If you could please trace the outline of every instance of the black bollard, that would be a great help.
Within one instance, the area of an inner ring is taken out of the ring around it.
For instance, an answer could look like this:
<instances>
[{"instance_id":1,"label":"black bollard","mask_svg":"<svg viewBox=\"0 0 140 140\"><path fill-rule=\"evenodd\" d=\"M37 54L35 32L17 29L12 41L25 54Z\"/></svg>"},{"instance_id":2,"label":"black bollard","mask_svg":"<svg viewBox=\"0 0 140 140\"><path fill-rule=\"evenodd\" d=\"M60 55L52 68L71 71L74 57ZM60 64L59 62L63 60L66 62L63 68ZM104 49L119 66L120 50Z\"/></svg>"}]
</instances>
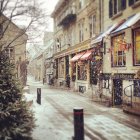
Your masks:
<instances>
[{"instance_id":1,"label":"black bollard","mask_svg":"<svg viewBox=\"0 0 140 140\"><path fill-rule=\"evenodd\" d=\"M41 104L41 88L37 88L37 103L40 104Z\"/></svg>"},{"instance_id":2,"label":"black bollard","mask_svg":"<svg viewBox=\"0 0 140 140\"><path fill-rule=\"evenodd\" d=\"M74 117L74 135L73 140L84 140L84 122L83 113L83 109L81 108L75 108L73 109Z\"/></svg>"}]
</instances>

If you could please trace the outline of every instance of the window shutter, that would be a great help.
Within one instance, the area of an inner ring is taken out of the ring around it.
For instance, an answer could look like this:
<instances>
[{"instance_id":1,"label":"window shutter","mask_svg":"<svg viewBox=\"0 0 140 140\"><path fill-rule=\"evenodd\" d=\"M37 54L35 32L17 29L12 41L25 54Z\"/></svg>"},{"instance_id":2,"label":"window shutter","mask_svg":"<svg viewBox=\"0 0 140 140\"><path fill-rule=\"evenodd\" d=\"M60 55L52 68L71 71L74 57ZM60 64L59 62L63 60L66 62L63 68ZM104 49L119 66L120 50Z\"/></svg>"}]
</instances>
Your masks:
<instances>
[{"instance_id":1,"label":"window shutter","mask_svg":"<svg viewBox=\"0 0 140 140\"><path fill-rule=\"evenodd\" d=\"M118 3L117 5L117 0L114 0L114 14L117 14L117 7Z\"/></svg>"},{"instance_id":2,"label":"window shutter","mask_svg":"<svg viewBox=\"0 0 140 140\"><path fill-rule=\"evenodd\" d=\"M113 9L111 8L113 8L112 4L112 0L110 0L109 3L109 17L110 19L113 15Z\"/></svg>"},{"instance_id":3,"label":"window shutter","mask_svg":"<svg viewBox=\"0 0 140 140\"><path fill-rule=\"evenodd\" d=\"M122 10L126 9L126 0L122 0L121 10L122 8Z\"/></svg>"},{"instance_id":4,"label":"window shutter","mask_svg":"<svg viewBox=\"0 0 140 140\"><path fill-rule=\"evenodd\" d=\"M134 4L134 0L129 0L129 6L133 5Z\"/></svg>"}]
</instances>

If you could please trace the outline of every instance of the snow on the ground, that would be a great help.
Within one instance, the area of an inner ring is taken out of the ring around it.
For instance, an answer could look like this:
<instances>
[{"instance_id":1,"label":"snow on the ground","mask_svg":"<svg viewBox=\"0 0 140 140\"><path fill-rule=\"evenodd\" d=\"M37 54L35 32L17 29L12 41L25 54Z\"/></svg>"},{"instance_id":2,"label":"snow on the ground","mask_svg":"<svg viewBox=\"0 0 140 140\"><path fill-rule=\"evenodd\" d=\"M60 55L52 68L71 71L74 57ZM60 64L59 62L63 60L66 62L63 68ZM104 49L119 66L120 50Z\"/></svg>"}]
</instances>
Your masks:
<instances>
[{"instance_id":1,"label":"snow on the ground","mask_svg":"<svg viewBox=\"0 0 140 140\"><path fill-rule=\"evenodd\" d=\"M90 133L94 135L94 130L95 132L95 136L97 131L98 140L102 140L100 136L103 136L103 140L135 140L139 140L140 136L140 132L139 132L123 123L121 124L118 120L114 120L111 116L110 118L109 115L104 115L108 113L107 112L111 114L112 112L113 116L119 116L120 119L128 120L129 116L123 114L122 111L115 108L109 108L101 106L97 106L96 104L92 104L86 99L82 97L71 94L64 94L63 91L56 90L42 89L42 96L41 105L37 104L36 101L36 88L41 86L42 84L39 82L35 82L32 78L28 79L30 80L29 84L34 85L29 88L30 92L30 94L26 92L24 94L27 101L29 101L33 100L33 104L31 107L35 114L36 123L37 127L34 130L32 135L35 140L72 140L72 137L74 132L73 123L72 124L73 119L72 115L67 114L69 112L72 111L73 106L79 106L79 105L84 108L85 112L85 115L87 112L87 114L84 119L85 121L85 127ZM90 139L86 136L85 135L85 140L89 140ZM64 116L65 114L69 115L66 117ZM49 100L51 98L52 102ZM56 101L56 107L55 105L54 107L55 103ZM62 110L64 114L61 113Z\"/></svg>"}]
</instances>

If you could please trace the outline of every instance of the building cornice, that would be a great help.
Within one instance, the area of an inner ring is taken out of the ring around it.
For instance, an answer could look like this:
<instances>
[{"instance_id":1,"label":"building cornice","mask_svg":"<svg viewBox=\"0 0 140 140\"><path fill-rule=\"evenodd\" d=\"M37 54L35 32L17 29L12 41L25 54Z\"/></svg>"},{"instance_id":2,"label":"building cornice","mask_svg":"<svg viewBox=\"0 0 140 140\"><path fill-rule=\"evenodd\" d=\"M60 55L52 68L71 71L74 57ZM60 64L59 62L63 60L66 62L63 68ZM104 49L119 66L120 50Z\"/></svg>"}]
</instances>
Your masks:
<instances>
[{"instance_id":1,"label":"building cornice","mask_svg":"<svg viewBox=\"0 0 140 140\"><path fill-rule=\"evenodd\" d=\"M90 45L90 41L92 40L89 39L87 40L86 40L73 46L69 47L69 48L64 50L60 52L58 52L52 56L55 58L58 58L63 57L70 54L77 53L81 51L87 50L91 48Z\"/></svg>"},{"instance_id":2,"label":"building cornice","mask_svg":"<svg viewBox=\"0 0 140 140\"><path fill-rule=\"evenodd\" d=\"M59 0L55 7L54 11L52 12L51 17L54 18L57 13L59 9L65 5L65 2L66 4L68 0Z\"/></svg>"}]
</instances>

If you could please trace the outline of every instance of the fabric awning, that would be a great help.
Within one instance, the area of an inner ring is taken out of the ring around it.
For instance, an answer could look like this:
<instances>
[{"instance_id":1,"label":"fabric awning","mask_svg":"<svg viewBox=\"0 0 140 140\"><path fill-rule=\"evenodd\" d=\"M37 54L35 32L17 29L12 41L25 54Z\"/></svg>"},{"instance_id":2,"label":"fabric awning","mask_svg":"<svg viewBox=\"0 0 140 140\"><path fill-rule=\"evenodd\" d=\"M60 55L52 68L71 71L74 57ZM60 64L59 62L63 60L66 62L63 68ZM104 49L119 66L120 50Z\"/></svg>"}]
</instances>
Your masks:
<instances>
[{"instance_id":1,"label":"fabric awning","mask_svg":"<svg viewBox=\"0 0 140 140\"><path fill-rule=\"evenodd\" d=\"M118 23L115 24L111 26L103 33L99 35L96 39L92 40L91 41L91 45L101 42L104 37L110 34L110 32L118 26Z\"/></svg>"},{"instance_id":2,"label":"fabric awning","mask_svg":"<svg viewBox=\"0 0 140 140\"><path fill-rule=\"evenodd\" d=\"M74 56L70 61L70 62L74 62L79 60L85 53L85 51L80 53L79 53Z\"/></svg>"},{"instance_id":3,"label":"fabric awning","mask_svg":"<svg viewBox=\"0 0 140 140\"><path fill-rule=\"evenodd\" d=\"M79 59L82 60L89 60L93 51L94 50L89 50Z\"/></svg>"},{"instance_id":4,"label":"fabric awning","mask_svg":"<svg viewBox=\"0 0 140 140\"><path fill-rule=\"evenodd\" d=\"M120 26L118 28L111 33L115 33L130 27L137 23L140 19L140 13L138 13L136 14L131 16Z\"/></svg>"}]
</instances>

